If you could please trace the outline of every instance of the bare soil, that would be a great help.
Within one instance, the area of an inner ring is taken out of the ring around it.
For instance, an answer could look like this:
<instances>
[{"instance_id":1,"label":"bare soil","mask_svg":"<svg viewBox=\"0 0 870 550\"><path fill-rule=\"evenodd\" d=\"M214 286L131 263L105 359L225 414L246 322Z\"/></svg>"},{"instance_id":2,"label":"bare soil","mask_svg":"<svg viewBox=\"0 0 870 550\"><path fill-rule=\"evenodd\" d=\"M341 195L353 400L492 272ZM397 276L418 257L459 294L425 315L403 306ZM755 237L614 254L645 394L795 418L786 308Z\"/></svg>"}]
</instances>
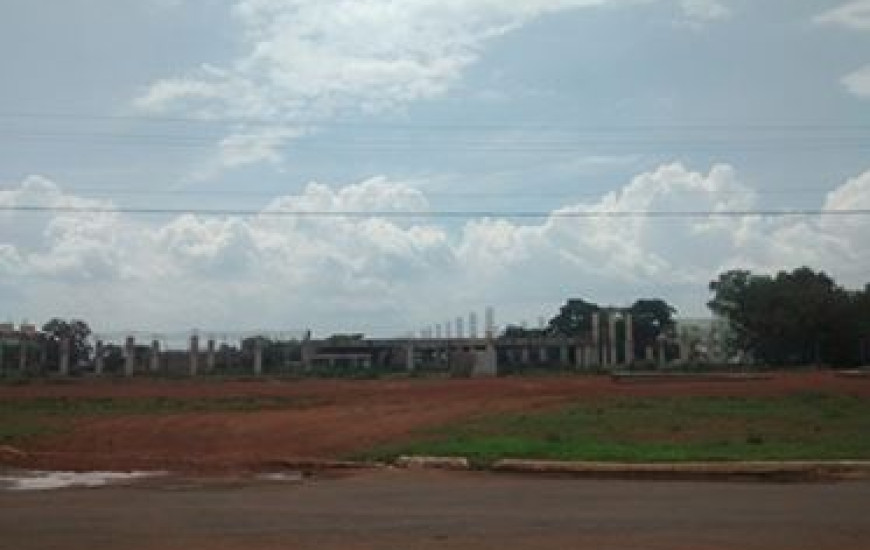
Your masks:
<instances>
[{"instance_id":1,"label":"bare soil","mask_svg":"<svg viewBox=\"0 0 870 550\"><path fill-rule=\"evenodd\" d=\"M730 381L670 381L653 384L622 384L605 377L514 378L477 380L285 381L220 381L92 380L61 384L47 383L0 387L0 399L11 400L42 397L87 398L121 398L166 397L173 398L284 397L305 405L286 409L243 412L209 412L88 417L72 420L60 434L40 438L22 446L28 456L14 460L16 467L89 470L97 469L262 470L305 459L337 459L376 445L396 441L419 429L493 412L539 410L570 401L615 396L749 396L784 395L800 392L826 392L870 397L870 379L847 379L825 372L795 374L778 374L766 380Z\"/></svg>"}]
</instances>

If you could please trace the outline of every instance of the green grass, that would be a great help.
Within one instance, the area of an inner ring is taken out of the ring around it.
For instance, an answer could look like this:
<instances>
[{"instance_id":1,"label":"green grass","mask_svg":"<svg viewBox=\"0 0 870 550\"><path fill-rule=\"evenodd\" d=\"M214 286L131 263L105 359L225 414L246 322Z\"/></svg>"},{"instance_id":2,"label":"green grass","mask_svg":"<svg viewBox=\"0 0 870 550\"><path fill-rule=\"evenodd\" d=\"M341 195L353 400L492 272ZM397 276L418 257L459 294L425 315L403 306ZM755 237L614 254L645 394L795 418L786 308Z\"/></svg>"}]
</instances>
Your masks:
<instances>
[{"instance_id":1,"label":"green grass","mask_svg":"<svg viewBox=\"0 0 870 550\"><path fill-rule=\"evenodd\" d=\"M107 416L144 415L160 415L199 412L251 412L265 410L296 409L303 408L316 404L312 399L274 397L232 397L188 399L155 397L151 398L47 398L19 399L0 402L0 445L19 444L34 438L62 431L69 421L80 418Z\"/></svg>"},{"instance_id":2,"label":"green grass","mask_svg":"<svg viewBox=\"0 0 870 550\"><path fill-rule=\"evenodd\" d=\"M504 458L643 462L686 461L776 460L870 458L870 400L849 396L817 394L800 394L786 397L740 398L636 398L602 399L575 404L551 411L525 414L506 414L479 418L418 433L407 441L370 450L356 457L386 460L402 455L464 456L480 465Z\"/></svg>"}]
</instances>

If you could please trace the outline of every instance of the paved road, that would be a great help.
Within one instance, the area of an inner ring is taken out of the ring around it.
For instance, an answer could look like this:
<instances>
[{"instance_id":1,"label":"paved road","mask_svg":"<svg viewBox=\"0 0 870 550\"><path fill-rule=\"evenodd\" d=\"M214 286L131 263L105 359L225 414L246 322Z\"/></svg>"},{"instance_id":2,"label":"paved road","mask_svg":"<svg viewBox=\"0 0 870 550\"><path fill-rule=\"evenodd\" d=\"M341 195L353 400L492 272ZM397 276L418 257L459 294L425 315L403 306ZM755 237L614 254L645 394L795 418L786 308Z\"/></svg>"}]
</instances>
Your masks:
<instances>
[{"instance_id":1,"label":"paved road","mask_svg":"<svg viewBox=\"0 0 870 550\"><path fill-rule=\"evenodd\" d=\"M0 493L0 549L5 550L95 550L123 548L127 550L408 549L542 549L795 550L870 550L870 483L800 484L638 482L573 480L465 473L379 472L345 478L285 484L222 481L206 483L167 479L138 486L36 493Z\"/></svg>"}]
</instances>

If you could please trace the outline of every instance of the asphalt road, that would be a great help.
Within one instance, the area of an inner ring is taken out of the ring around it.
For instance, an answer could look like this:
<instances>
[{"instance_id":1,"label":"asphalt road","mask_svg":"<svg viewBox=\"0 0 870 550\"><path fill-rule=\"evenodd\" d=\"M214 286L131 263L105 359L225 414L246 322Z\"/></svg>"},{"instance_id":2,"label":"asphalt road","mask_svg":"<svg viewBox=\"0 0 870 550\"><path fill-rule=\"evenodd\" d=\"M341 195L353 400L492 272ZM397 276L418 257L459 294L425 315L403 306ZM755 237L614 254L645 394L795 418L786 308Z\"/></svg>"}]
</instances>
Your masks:
<instances>
[{"instance_id":1,"label":"asphalt road","mask_svg":"<svg viewBox=\"0 0 870 550\"><path fill-rule=\"evenodd\" d=\"M97 550L122 548L126 550L419 549L540 549L797 550L870 550L870 482L791 484L597 481L467 473L409 472L375 472L338 479L323 479L292 483L269 483L233 480L205 481L163 479L136 486L21 493L0 492L0 549L5 550Z\"/></svg>"}]
</instances>

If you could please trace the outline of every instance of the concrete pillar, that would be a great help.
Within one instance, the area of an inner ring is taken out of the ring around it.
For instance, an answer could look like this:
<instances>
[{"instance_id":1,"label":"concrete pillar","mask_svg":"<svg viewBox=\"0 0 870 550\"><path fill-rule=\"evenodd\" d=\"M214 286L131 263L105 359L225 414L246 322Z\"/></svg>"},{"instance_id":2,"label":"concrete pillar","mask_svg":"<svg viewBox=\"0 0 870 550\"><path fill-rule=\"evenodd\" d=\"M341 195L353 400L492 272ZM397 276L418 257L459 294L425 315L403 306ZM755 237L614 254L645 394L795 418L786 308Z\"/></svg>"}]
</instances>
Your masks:
<instances>
[{"instance_id":1,"label":"concrete pillar","mask_svg":"<svg viewBox=\"0 0 870 550\"><path fill-rule=\"evenodd\" d=\"M255 376L261 376L263 371L262 357L263 355L263 342L261 338L256 338L254 342L253 372Z\"/></svg>"},{"instance_id":2,"label":"concrete pillar","mask_svg":"<svg viewBox=\"0 0 870 550\"><path fill-rule=\"evenodd\" d=\"M206 359L206 373L213 373L216 368L216 344L215 340L211 338L207 340Z\"/></svg>"},{"instance_id":3,"label":"concrete pillar","mask_svg":"<svg viewBox=\"0 0 870 550\"><path fill-rule=\"evenodd\" d=\"M304 370L307 372L312 370L313 366L315 351L314 345L309 341L302 341L301 350L301 358Z\"/></svg>"},{"instance_id":4,"label":"concrete pillar","mask_svg":"<svg viewBox=\"0 0 870 550\"><path fill-rule=\"evenodd\" d=\"M104 372L104 359L103 355L104 351L104 344L102 340L97 340L95 346L95 374L98 376L102 376Z\"/></svg>"},{"instance_id":5,"label":"concrete pillar","mask_svg":"<svg viewBox=\"0 0 870 550\"><path fill-rule=\"evenodd\" d=\"M645 360L649 363L654 363L655 361L655 351L653 346L651 345L647 345L645 349Z\"/></svg>"},{"instance_id":6,"label":"concrete pillar","mask_svg":"<svg viewBox=\"0 0 870 550\"><path fill-rule=\"evenodd\" d=\"M593 313L591 322L592 326L591 342L592 354L591 352L590 362L588 366L593 367L598 367L600 364L601 356L600 349L601 351L600 328L600 313Z\"/></svg>"},{"instance_id":7,"label":"concrete pillar","mask_svg":"<svg viewBox=\"0 0 870 550\"><path fill-rule=\"evenodd\" d=\"M445 325L446 329L445 327L446 333L445 331L446 336L445 336L448 340L452 338L452 324L449 320Z\"/></svg>"},{"instance_id":8,"label":"concrete pillar","mask_svg":"<svg viewBox=\"0 0 870 550\"><path fill-rule=\"evenodd\" d=\"M633 323L633 316L629 313L624 314L625 330L625 364L629 366L633 364L635 359L634 352Z\"/></svg>"},{"instance_id":9,"label":"concrete pillar","mask_svg":"<svg viewBox=\"0 0 870 550\"><path fill-rule=\"evenodd\" d=\"M406 369L408 372L412 372L416 369L416 365L415 348L413 343L409 342L406 346Z\"/></svg>"},{"instance_id":10,"label":"concrete pillar","mask_svg":"<svg viewBox=\"0 0 870 550\"><path fill-rule=\"evenodd\" d=\"M456 322L456 335L458 339L462 339L465 337L464 330L464 319L461 317L457 317Z\"/></svg>"},{"instance_id":11,"label":"concrete pillar","mask_svg":"<svg viewBox=\"0 0 870 550\"><path fill-rule=\"evenodd\" d=\"M686 365L690 363L691 355L691 348L689 334L685 331L681 331L678 343L679 349L679 361L681 365Z\"/></svg>"},{"instance_id":12,"label":"concrete pillar","mask_svg":"<svg viewBox=\"0 0 870 550\"><path fill-rule=\"evenodd\" d=\"M530 350L528 346L523 346L521 349L521 361L522 365L527 366L531 364Z\"/></svg>"},{"instance_id":13,"label":"concrete pillar","mask_svg":"<svg viewBox=\"0 0 870 550\"><path fill-rule=\"evenodd\" d=\"M124 375L131 378L135 372L136 352L135 337L130 336L126 338L125 345L125 350Z\"/></svg>"},{"instance_id":14,"label":"concrete pillar","mask_svg":"<svg viewBox=\"0 0 870 550\"><path fill-rule=\"evenodd\" d=\"M468 321L469 323L469 337L472 339L478 339L478 320L476 312L470 312Z\"/></svg>"},{"instance_id":15,"label":"concrete pillar","mask_svg":"<svg viewBox=\"0 0 870 550\"><path fill-rule=\"evenodd\" d=\"M27 339L22 338L19 343L19 371L22 373L26 372L27 368L27 359L28 361L27 352Z\"/></svg>"},{"instance_id":16,"label":"concrete pillar","mask_svg":"<svg viewBox=\"0 0 870 550\"><path fill-rule=\"evenodd\" d=\"M561 346L560 351L560 358L561 366L565 367L570 366L570 353L569 346L566 344Z\"/></svg>"},{"instance_id":17,"label":"concrete pillar","mask_svg":"<svg viewBox=\"0 0 870 550\"><path fill-rule=\"evenodd\" d=\"M540 364L548 364L549 360L548 347L543 346L538 349L538 359Z\"/></svg>"},{"instance_id":18,"label":"concrete pillar","mask_svg":"<svg viewBox=\"0 0 870 550\"><path fill-rule=\"evenodd\" d=\"M160 342L156 339L152 341L151 350L149 360L149 369L151 373L156 373L160 371Z\"/></svg>"},{"instance_id":19,"label":"concrete pillar","mask_svg":"<svg viewBox=\"0 0 870 550\"><path fill-rule=\"evenodd\" d=\"M199 353L199 336L195 334L190 337L189 350L189 375L193 377L197 376L198 371Z\"/></svg>"},{"instance_id":20,"label":"concrete pillar","mask_svg":"<svg viewBox=\"0 0 870 550\"><path fill-rule=\"evenodd\" d=\"M493 307L487 307L485 313L486 334L486 338L492 340L495 336L495 315Z\"/></svg>"},{"instance_id":21,"label":"concrete pillar","mask_svg":"<svg viewBox=\"0 0 870 550\"><path fill-rule=\"evenodd\" d=\"M484 351L475 351L475 362L472 374L473 377L492 377L498 375L498 356L496 347L493 342L489 342Z\"/></svg>"},{"instance_id":22,"label":"concrete pillar","mask_svg":"<svg viewBox=\"0 0 870 550\"><path fill-rule=\"evenodd\" d=\"M70 360L71 345L70 338L64 337L60 339L59 346L59 375L65 377L69 375L70 367Z\"/></svg>"},{"instance_id":23,"label":"concrete pillar","mask_svg":"<svg viewBox=\"0 0 870 550\"><path fill-rule=\"evenodd\" d=\"M618 362L617 354L616 323L616 314L612 311L608 313L608 360L607 365L611 367L615 366Z\"/></svg>"},{"instance_id":24,"label":"concrete pillar","mask_svg":"<svg viewBox=\"0 0 870 550\"><path fill-rule=\"evenodd\" d=\"M666 339L661 336L658 341L658 364L660 368L665 368L667 365L666 348L667 350Z\"/></svg>"},{"instance_id":25,"label":"concrete pillar","mask_svg":"<svg viewBox=\"0 0 870 550\"><path fill-rule=\"evenodd\" d=\"M436 324L435 329L435 333L436 339L441 340L442 338L442 325L440 324Z\"/></svg>"}]
</instances>

